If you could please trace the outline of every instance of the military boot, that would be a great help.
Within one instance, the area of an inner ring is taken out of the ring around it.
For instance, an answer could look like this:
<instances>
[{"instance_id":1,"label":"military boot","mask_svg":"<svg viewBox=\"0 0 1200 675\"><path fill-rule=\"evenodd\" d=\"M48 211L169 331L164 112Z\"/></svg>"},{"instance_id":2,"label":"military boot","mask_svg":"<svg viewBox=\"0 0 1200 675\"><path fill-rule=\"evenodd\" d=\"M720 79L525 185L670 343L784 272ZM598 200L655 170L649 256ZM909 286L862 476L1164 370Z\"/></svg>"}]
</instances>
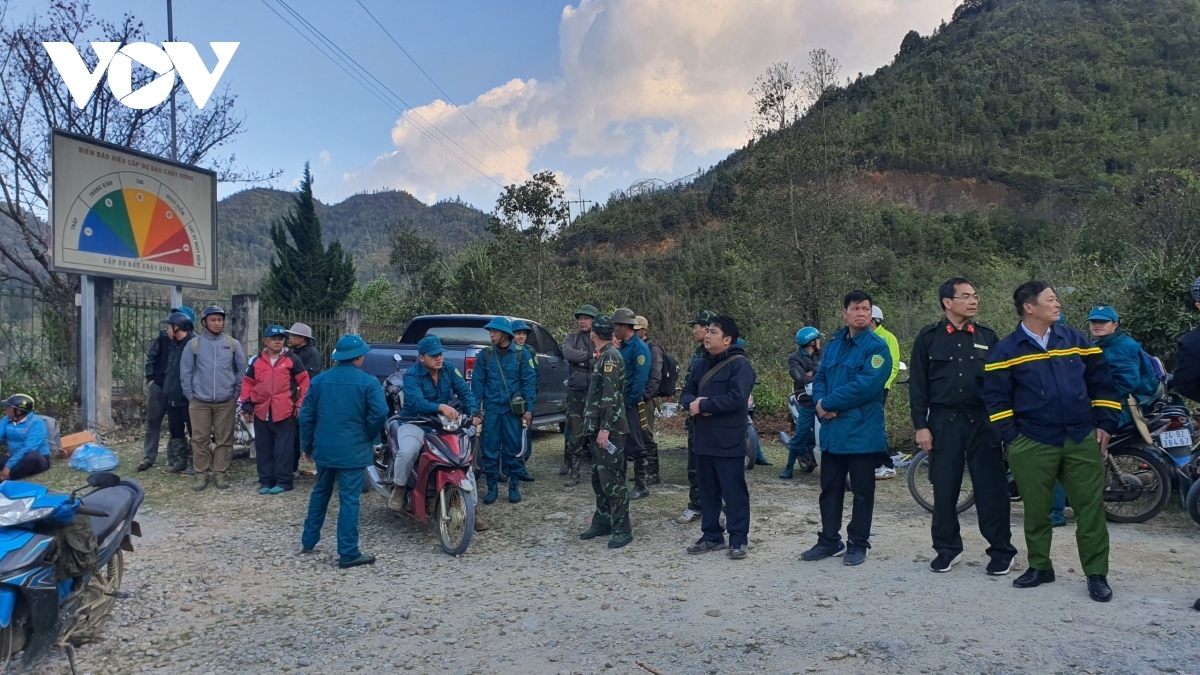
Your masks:
<instances>
[{"instance_id":1,"label":"military boot","mask_svg":"<svg viewBox=\"0 0 1200 675\"><path fill-rule=\"evenodd\" d=\"M644 459L638 459L634 461L634 488L628 492L628 500L634 500L644 498L650 494L646 484L646 467Z\"/></svg>"},{"instance_id":2,"label":"military boot","mask_svg":"<svg viewBox=\"0 0 1200 675\"><path fill-rule=\"evenodd\" d=\"M515 504L521 502L521 496L519 489L520 480L516 477L511 477L509 482L508 499L509 502Z\"/></svg>"},{"instance_id":3,"label":"military boot","mask_svg":"<svg viewBox=\"0 0 1200 675\"><path fill-rule=\"evenodd\" d=\"M565 459L558 469L558 476L566 476L570 474L571 468L571 463Z\"/></svg>"},{"instance_id":4,"label":"military boot","mask_svg":"<svg viewBox=\"0 0 1200 675\"><path fill-rule=\"evenodd\" d=\"M563 482L564 487L568 488L576 486L580 483L580 471L577 463L571 467L567 479Z\"/></svg>"},{"instance_id":5,"label":"military boot","mask_svg":"<svg viewBox=\"0 0 1200 675\"><path fill-rule=\"evenodd\" d=\"M589 529L580 534L579 537L582 540L588 540L602 536L610 535L612 531L610 527L596 524L594 521L589 527Z\"/></svg>"},{"instance_id":6,"label":"military boot","mask_svg":"<svg viewBox=\"0 0 1200 675\"><path fill-rule=\"evenodd\" d=\"M608 549L614 549L623 547L632 542L633 538L631 533L620 533L618 534L613 534L607 545Z\"/></svg>"},{"instance_id":7,"label":"military boot","mask_svg":"<svg viewBox=\"0 0 1200 675\"><path fill-rule=\"evenodd\" d=\"M497 479L491 476L487 476L487 491L483 499L483 503L489 505L494 503L498 497L498 483Z\"/></svg>"}]
</instances>

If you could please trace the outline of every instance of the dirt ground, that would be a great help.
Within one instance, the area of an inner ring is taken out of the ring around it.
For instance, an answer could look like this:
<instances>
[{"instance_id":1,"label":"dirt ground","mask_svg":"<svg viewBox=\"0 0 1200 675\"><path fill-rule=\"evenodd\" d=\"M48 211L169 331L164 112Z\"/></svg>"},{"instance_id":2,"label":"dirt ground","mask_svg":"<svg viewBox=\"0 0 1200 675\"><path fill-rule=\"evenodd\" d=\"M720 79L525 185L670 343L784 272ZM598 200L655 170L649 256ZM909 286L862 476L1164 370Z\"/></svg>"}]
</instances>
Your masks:
<instances>
[{"instance_id":1,"label":"dirt ground","mask_svg":"<svg viewBox=\"0 0 1200 675\"><path fill-rule=\"evenodd\" d=\"M148 498L139 515L144 536L128 556L124 590L101 640L78 649L80 674L155 673L600 673L1200 673L1200 613L1190 607L1200 592L1200 531L1175 504L1145 525L1111 525L1113 602L1092 603L1078 569L1073 524L1055 531L1056 583L1031 590L1013 589L1010 577L990 578L972 510L963 516L966 562L947 574L930 573L929 517L910 499L902 478L879 483L871 552L864 566L849 568L838 559L802 564L797 555L815 541L818 520L816 476L778 480L784 449L772 438L765 449L775 467L760 467L749 474L752 502L751 546L747 560L731 561L722 552L690 557L683 550L699 536L699 526L672 523L687 503L682 438L662 438L665 484L631 506L635 542L611 552L602 540L579 541L594 508L590 486L562 489L557 473L562 437L539 433L530 465L537 482L524 485L522 504L499 502L482 510L492 526L457 560L442 553L430 528L392 517L378 495L364 495L360 546L379 558L376 565L341 572L336 566L334 500L318 556L295 557L312 478L283 496L258 496L251 461L237 461L234 489L193 494L185 480L158 471L134 474L139 449L121 445L122 473L144 481ZM46 481L58 487L82 484L82 476L58 462ZM64 658L39 665L37 673L66 673ZM1023 551L1020 506L1014 506L1014 542Z\"/></svg>"}]
</instances>

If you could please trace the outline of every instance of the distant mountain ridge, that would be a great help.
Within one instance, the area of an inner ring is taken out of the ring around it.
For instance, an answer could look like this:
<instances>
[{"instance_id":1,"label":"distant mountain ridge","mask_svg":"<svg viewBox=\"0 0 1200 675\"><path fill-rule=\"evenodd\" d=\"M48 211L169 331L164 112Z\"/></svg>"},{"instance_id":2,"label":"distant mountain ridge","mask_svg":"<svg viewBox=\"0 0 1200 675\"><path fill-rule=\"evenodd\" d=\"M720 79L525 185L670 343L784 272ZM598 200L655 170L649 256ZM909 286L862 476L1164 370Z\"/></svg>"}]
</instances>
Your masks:
<instances>
[{"instance_id":1,"label":"distant mountain ridge","mask_svg":"<svg viewBox=\"0 0 1200 675\"><path fill-rule=\"evenodd\" d=\"M355 194L338 204L316 203L317 214L321 221L323 238L327 243L337 239L354 257L361 280L368 280L384 273L388 264L391 234L400 222L411 219L418 232L437 241L446 249L457 249L482 236L488 220L487 214L463 202L447 201L427 205L403 190ZM218 202L218 221L220 280L222 288L235 292L256 291L274 252L269 232L271 223L285 215L294 203L295 193L271 188L251 188L226 197Z\"/></svg>"}]
</instances>

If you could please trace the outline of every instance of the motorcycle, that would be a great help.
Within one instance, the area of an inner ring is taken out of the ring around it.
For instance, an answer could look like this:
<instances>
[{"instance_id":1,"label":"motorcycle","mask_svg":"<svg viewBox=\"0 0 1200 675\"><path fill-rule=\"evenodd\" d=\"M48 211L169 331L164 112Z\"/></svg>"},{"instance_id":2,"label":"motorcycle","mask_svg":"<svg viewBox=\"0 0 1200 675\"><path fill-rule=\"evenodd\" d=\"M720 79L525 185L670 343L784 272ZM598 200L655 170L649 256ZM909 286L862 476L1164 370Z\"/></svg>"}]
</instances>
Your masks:
<instances>
[{"instance_id":1,"label":"motorcycle","mask_svg":"<svg viewBox=\"0 0 1200 675\"><path fill-rule=\"evenodd\" d=\"M123 551L133 552L130 536L141 536L140 524L134 519L145 495L139 484L105 471L90 474L85 485L66 495L51 494L43 485L10 480L0 483L0 671L4 671L19 653L21 662L28 666L43 656L50 647L63 648L75 673L73 645L94 639L110 615L121 586L124 570ZM89 486L92 490L82 498L75 496Z\"/></svg>"},{"instance_id":2,"label":"motorcycle","mask_svg":"<svg viewBox=\"0 0 1200 675\"><path fill-rule=\"evenodd\" d=\"M367 486L386 500L391 497L395 464L399 449L399 429L406 424L415 424L424 430L422 446L408 481L415 486L407 494L407 507L403 515L419 522L433 525L443 551L456 557L467 550L474 532L477 484L472 463L477 453L478 433L461 409L459 418L453 421L443 415L425 415L410 419L398 415L403 406L403 373L398 370L385 381L385 393L392 413L385 426L382 442L375 446L374 463L367 470ZM399 363L399 355L393 357Z\"/></svg>"}]
</instances>

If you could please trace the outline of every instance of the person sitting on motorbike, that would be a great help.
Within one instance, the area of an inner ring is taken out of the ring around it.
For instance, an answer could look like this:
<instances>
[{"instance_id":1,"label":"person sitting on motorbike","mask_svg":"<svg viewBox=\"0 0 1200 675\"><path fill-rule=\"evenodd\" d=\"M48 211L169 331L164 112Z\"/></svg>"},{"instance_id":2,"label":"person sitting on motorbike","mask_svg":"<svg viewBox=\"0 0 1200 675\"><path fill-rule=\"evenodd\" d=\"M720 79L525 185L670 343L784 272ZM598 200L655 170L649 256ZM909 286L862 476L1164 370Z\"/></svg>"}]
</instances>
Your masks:
<instances>
[{"instance_id":1,"label":"person sitting on motorbike","mask_svg":"<svg viewBox=\"0 0 1200 675\"><path fill-rule=\"evenodd\" d=\"M418 342L418 363L406 371L403 380L403 405L399 415L403 419L414 419L423 415L442 415L451 420L459 419L458 411L448 404L453 394L459 402L473 417L472 423L477 427L483 422L477 399L456 366L444 364L444 349L438 336L426 336ZM415 424L407 423L401 425L397 433L398 450L393 472L393 489L387 505L397 513L406 509L408 484L414 464L424 443L425 429Z\"/></svg>"},{"instance_id":2,"label":"person sitting on motorbike","mask_svg":"<svg viewBox=\"0 0 1200 675\"><path fill-rule=\"evenodd\" d=\"M1142 405L1152 401L1159 392L1160 382L1149 357L1138 342L1124 332L1119 326L1119 315L1113 307L1105 305L1093 307L1087 318L1094 344L1101 348L1111 370L1113 382L1123 407L1119 425L1124 426L1132 422L1132 417L1127 407L1131 394Z\"/></svg>"}]
</instances>

